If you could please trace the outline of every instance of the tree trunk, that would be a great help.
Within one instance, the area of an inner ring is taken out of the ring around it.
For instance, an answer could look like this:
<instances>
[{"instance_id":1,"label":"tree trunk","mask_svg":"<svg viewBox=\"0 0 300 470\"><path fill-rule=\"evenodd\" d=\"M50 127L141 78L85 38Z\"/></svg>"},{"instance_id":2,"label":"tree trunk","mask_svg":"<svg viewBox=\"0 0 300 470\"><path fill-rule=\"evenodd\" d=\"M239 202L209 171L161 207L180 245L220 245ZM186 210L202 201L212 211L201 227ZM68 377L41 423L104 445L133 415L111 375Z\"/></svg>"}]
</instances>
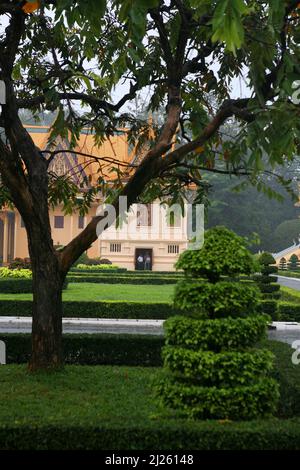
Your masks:
<instances>
[{"instance_id":1,"label":"tree trunk","mask_svg":"<svg viewBox=\"0 0 300 470\"><path fill-rule=\"evenodd\" d=\"M32 338L32 352L29 366L30 370L45 369L52 369L61 367L63 362L62 347L62 288L65 277L60 268L59 258L53 244L48 209L46 202L46 198L42 199L40 205L36 210L36 216L29 219L27 226L29 252L32 266L33 286Z\"/></svg>"},{"instance_id":2,"label":"tree trunk","mask_svg":"<svg viewBox=\"0 0 300 470\"><path fill-rule=\"evenodd\" d=\"M29 366L31 370L57 368L61 367L63 362L62 349L62 287L63 281L60 272L57 258L55 253L42 253L38 257L36 253L31 255L33 278L33 305L32 328L32 353Z\"/></svg>"},{"instance_id":3,"label":"tree trunk","mask_svg":"<svg viewBox=\"0 0 300 470\"><path fill-rule=\"evenodd\" d=\"M42 258L34 256L32 257L33 283L33 306L32 329L32 353L29 366L31 370L57 368L61 367L63 362L62 349L62 280L59 269L58 262L55 254L43 254Z\"/></svg>"}]
</instances>

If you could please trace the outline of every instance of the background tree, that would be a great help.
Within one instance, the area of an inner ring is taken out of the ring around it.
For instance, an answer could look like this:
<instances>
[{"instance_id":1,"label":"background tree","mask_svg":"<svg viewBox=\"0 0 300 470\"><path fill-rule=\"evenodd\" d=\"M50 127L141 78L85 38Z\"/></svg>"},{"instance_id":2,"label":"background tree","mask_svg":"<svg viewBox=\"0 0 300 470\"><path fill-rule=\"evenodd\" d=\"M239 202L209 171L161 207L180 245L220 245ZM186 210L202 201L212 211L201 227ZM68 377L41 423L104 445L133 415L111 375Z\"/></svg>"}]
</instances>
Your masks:
<instances>
[{"instance_id":1,"label":"background tree","mask_svg":"<svg viewBox=\"0 0 300 470\"><path fill-rule=\"evenodd\" d=\"M0 125L5 130L0 145L0 170L3 186L2 203L7 197L20 212L26 227L33 273L33 317L31 369L60 366L62 359L61 345L62 315L61 287L71 265L97 238L96 227L102 216L94 218L78 236L59 252L54 249L49 218L49 203L62 203L67 211L72 207L83 212L99 192L119 210L118 196L128 196L128 206L137 201L154 199L158 196L171 202L183 199L187 184L193 183L202 187L201 173L203 169L220 173L246 174L255 184L257 175L263 168L265 154L271 167L290 161L296 152L299 140L299 107L290 100L299 67L299 13L297 1L211 0L202 1L114 0L106 7L105 0L87 0L41 1L41 8L33 14L26 14L18 0L0 0L0 77L6 86L6 104L1 108ZM51 130L50 143L58 136L70 138L70 150L74 149L82 127L89 126L98 143L126 124L129 142L134 145L139 156L136 164L124 169L116 168L116 162L105 162L104 155L98 158L100 173L115 168L115 183L109 191L102 176L94 187L89 189L79 206L74 185L58 186L55 177L50 177L47 168L56 155L55 150L37 149L18 116L21 109L28 110L34 115L42 111L57 111L57 116ZM153 111L165 106L164 124L155 126L138 119L123 108L125 104L135 98L137 92L144 89L149 91L148 107ZM236 98L232 92L232 79L242 77L250 85L242 97ZM239 123L239 131L234 139L226 139L226 130L234 120ZM114 101L111 94L123 80L128 85L124 94ZM79 112L78 104L84 106Z\"/></svg>"},{"instance_id":2,"label":"background tree","mask_svg":"<svg viewBox=\"0 0 300 470\"><path fill-rule=\"evenodd\" d=\"M276 273L278 272L278 268L276 265L276 261L270 253L264 252L258 258L258 262L260 266L260 274L254 276L262 295L261 311L271 316L272 320L278 320L278 309L277 302L280 297L280 286L277 282L277 278Z\"/></svg>"},{"instance_id":3,"label":"background tree","mask_svg":"<svg viewBox=\"0 0 300 470\"><path fill-rule=\"evenodd\" d=\"M288 267L289 269L294 271L299 269L299 259L297 255L293 254L290 258L288 263Z\"/></svg>"},{"instance_id":4,"label":"background tree","mask_svg":"<svg viewBox=\"0 0 300 470\"><path fill-rule=\"evenodd\" d=\"M224 225L233 230L241 236L251 238L253 232L259 236L259 243L251 247L251 251L266 250L275 253L290 246L298 239L300 231L299 207L295 205L295 199L275 180L266 175L261 177L265 185L262 189L269 189L274 193L269 195L263 191L258 191L256 185L239 189L243 182L247 183L245 177L238 182L236 176L211 174L205 177L209 184L207 197L208 203L208 209L207 226ZM297 184L292 185L295 194L297 191Z\"/></svg>"}]
</instances>

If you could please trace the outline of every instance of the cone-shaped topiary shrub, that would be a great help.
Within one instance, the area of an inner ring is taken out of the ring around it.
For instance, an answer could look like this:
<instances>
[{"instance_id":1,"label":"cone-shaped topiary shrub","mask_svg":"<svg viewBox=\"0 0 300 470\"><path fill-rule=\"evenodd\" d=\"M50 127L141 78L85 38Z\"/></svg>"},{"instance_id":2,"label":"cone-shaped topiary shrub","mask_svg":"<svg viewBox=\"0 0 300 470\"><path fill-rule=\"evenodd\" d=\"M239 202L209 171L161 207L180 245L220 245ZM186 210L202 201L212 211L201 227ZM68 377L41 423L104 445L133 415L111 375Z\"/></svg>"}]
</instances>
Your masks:
<instances>
[{"instance_id":1,"label":"cone-shaped topiary shrub","mask_svg":"<svg viewBox=\"0 0 300 470\"><path fill-rule=\"evenodd\" d=\"M288 269L291 270L295 271L299 269L299 259L297 255L296 254L292 254L290 258L288 264Z\"/></svg>"},{"instance_id":2,"label":"cone-shaped topiary shrub","mask_svg":"<svg viewBox=\"0 0 300 470\"><path fill-rule=\"evenodd\" d=\"M275 266L276 261L270 253L264 252L259 256L258 261L260 268L261 274L254 276L254 280L256 281L261 292L262 296L261 311L271 316L273 320L278 320L278 314L277 301L280 296L280 285L276 283L277 281L277 277L273 275L279 271L276 265Z\"/></svg>"},{"instance_id":3,"label":"cone-shaped topiary shrub","mask_svg":"<svg viewBox=\"0 0 300 470\"><path fill-rule=\"evenodd\" d=\"M279 270L287 270L287 263L285 258L283 256L280 260L279 265Z\"/></svg>"},{"instance_id":4,"label":"cone-shaped topiary shrub","mask_svg":"<svg viewBox=\"0 0 300 470\"><path fill-rule=\"evenodd\" d=\"M253 419L273 414L276 408L279 395L277 382L268 376L273 366L273 355L269 350L255 349L255 344L265 336L267 323L271 319L266 315L257 312L260 296L260 292L253 282L239 280L237 276L243 274L249 275L256 268L252 255L248 252L243 239L223 227L216 227L206 231L204 245L201 250L183 252L177 263L177 268L185 270L185 279L178 284L175 295L175 305L182 310L183 316L172 317L165 322L166 343L163 349L164 373L156 387L164 404L171 408L180 410L187 416L202 419Z\"/></svg>"}]
</instances>

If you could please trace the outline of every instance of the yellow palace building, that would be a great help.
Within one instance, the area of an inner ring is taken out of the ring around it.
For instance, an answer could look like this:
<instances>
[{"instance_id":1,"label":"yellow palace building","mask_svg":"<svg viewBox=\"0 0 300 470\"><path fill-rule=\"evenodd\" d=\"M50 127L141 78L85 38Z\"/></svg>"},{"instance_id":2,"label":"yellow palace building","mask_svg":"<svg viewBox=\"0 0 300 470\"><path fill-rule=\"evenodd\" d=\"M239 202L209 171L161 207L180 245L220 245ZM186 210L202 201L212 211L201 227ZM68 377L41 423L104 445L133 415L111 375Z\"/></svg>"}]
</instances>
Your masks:
<instances>
[{"instance_id":1,"label":"yellow palace building","mask_svg":"<svg viewBox=\"0 0 300 470\"><path fill-rule=\"evenodd\" d=\"M186 217L168 217L167 209L162 207L157 203L142 206L138 204L133 205L128 215L127 222L118 228L114 224L102 233L86 253L91 258L103 258L108 259L113 263L131 270L147 268L156 271L168 271L173 269L179 254L187 248L187 222ZM57 139L54 150L58 152L49 166L49 171L59 176L69 175L78 186L78 197L80 197L80 184L83 179L91 184L99 177L99 164L96 160L91 162L90 156L104 157L103 168L116 167L118 162L123 166L134 162L138 157L128 143L126 132L121 131L116 135L106 140L100 145L96 145L93 136L87 131L83 131L77 143L76 153L65 152L70 147L68 143L62 139ZM16 210L5 207L0 212L0 263L4 266L16 258L28 258L27 235L21 216ZM52 237L55 245L66 245L73 238L80 233L91 219L96 215L98 204L95 202L84 217L76 213L69 215L64 214L63 208L58 206L50 210L50 218L52 230ZM49 127L43 126L26 126L36 146L42 150L48 149ZM101 200L101 195L99 195L99 204Z\"/></svg>"}]
</instances>

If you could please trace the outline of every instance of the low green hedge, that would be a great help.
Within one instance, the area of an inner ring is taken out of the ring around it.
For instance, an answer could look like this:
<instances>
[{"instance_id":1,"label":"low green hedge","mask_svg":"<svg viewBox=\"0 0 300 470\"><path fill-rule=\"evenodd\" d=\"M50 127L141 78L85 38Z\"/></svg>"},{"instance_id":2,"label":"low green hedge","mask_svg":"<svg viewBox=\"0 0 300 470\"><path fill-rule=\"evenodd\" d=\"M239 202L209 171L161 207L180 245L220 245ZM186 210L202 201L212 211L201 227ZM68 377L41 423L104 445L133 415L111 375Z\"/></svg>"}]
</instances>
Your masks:
<instances>
[{"instance_id":1,"label":"low green hedge","mask_svg":"<svg viewBox=\"0 0 300 470\"><path fill-rule=\"evenodd\" d=\"M300 273L299 271L295 272L296 271L291 271L279 270L278 273L279 275L287 277L291 277L300 278Z\"/></svg>"},{"instance_id":2,"label":"low green hedge","mask_svg":"<svg viewBox=\"0 0 300 470\"><path fill-rule=\"evenodd\" d=\"M125 276L141 276L139 275L146 276L161 276L174 277L178 278L183 276L183 272L169 271L160 271L138 270L128 270L125 268L121 268L110 270L99 269L95 272L91 272L91 270L87 269L79 269L75 267L70 269L69 273L96 274L99 272L100 275L106 274L110 276L114 276L116 274L121 274Z\"/></svg>"},{"instance_id":3,"label":"low green hedge","mask_svg":"<svg viewBox=\"0 0 300 470\"><path fill-rule=\"evenodd\" d=\"M92 269L92 266L90 269L86 268L73 268L69 271L72 273L83 273L83 274L87 273L91 274L95 274L99 273L102 274L104 273L109 275L117 273L126 273L128 269L124 268L113 268L109 269L105 268L105 269L102 268Z\"/></svg>"},{"instance_id":4,"label":"low green hedge","mask_svg":"<svg viewBox=\"0 0 300 470\"><path fill-rule=\"evenodd\" d=\"M279 314L279 318L281 321L300 322L300 304L296 304L285 302L280 302L278 305Z\"/></svg>"},{"instance_id":5,"label":"low green hedge","mask_svg":"<svg viewBox=\"0 0 300 470\"><path fill-rule=\"evenodd\" d=\"M277 293L280 289L281 286L278 284L261 284L260 287L261 292L264 294L270 294Z\"/></svg>"},{"instance_id":6,"label":"low green hedge","mask_svg":"<svg viewBox=\"0 0 300 470\"><path fill-rule=\"evenodd\" d=\"M295 290L291 288L281 286L281 295L280 297L281 301L294 303L296 304L300 304L300 291Z\"/></svg>"},{"instance_id":7,"label":"low green hedge","mask_svg":"<svg viewBox=\"0 0 300 470\"><path fill-rule=\"evenodd\" d=\"M10 293L14 294L23 293L32 293L32 279L12 278L1 278L0 281L0 293Z\"/></svg>"},{"instance_id":8,"label":"low green hedge","mask_svg":"<svg viewBox=\"0 0 300 470\"><path fill-rule=\"evenodd\" d=\"M80 283L84 282L95 283L121 284L134 284L138 285L147 284L155 285L172 284L177 283L175 278L162 277L134 276L125 276L110 275L97 275L75 275L68 275L68 281L71 283Z\"/></svg>"},{"instance_id":9,"label":"low green hedge","mask_svg":"<svg viewBox=\"0 0 300 470\"><path fill-rule=\"evenodd\" d=\"M193 450L286 450L300 450L300 419L281 420L271 419L241 423L233 422L204 421L178 420L154 420L151 425L147 424L143 426L130 423L118 427L115 423L96 426L80 425L76 424L31 426L27 424L21 424L13 426L0 426L0 441L1 449L6 450L105 450L111 449L126 450L144 450L167 451L174 450L189 455L186 449Z\"/></svg>"},{"instance_id":10,"label":"low green hedge","mask_svg":"<svg viewBox=\"0 0 300 470\"><path fill-rule=\"evenodd\" d=\"M162 362L161 357L161 349L165 340L161 337L153 335L99 334L63 334L63 346L65 361L66 364L88 365L117 365L140 366L161 366ZM8 334L0 333L0 340L4 341L6 345L7 363L15 363L20 364L29 362L31 348L31 334Z\"/></svg>"},{"instance_id":11,"label":"low green hedge","mask_svg":"<svg viewBox=\"0 0 300 470\"><path fill-rule=\"evenodd\" d=\"M88 318L136 319L165 319L170 317L179 313L179 311L173 308L172 304L166 303L151 303L133 302L111 301L101 301L97 302L87 301L63 301L63 316L67 318L73 317ZM0 316L32 316L32 301L28 300L0 300Z\"/></svg>"},{"instance_id":12,"label":"low green hedge","mask_svg":"<svg viewBox=\"0 0 300 470\"><path fill-rule=\"evenodd\" d=\"M8 293L12 294L27 293L32 293L32 279L14 278L0 278L0 293ZM68 281L67 279L64 283L63 289L66 289L68 285Z\"/></svg>"},{"instance_id":13,"label":"low green hedge","mask_svg":"<svg viewBox=\"0 0 300 470\"><path fill-rule=\"evenodd\" d=\"M280 319L280 315L278 309L278 301L272 298L271 299L263 300L260 302L259 309L261 312L266 314L270 316L273 321L276 321Z\"/></svg>"}]
</instances>

